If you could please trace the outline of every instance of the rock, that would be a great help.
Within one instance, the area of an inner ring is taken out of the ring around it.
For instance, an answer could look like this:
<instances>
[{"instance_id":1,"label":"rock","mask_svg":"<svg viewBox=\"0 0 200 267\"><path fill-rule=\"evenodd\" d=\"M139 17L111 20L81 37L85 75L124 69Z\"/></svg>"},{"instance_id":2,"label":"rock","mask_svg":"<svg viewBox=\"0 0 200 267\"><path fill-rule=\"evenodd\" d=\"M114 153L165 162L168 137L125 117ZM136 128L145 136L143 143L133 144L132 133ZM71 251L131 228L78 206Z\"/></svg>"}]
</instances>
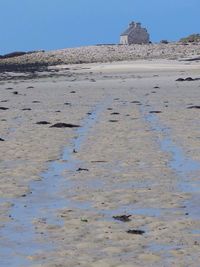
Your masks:
<instances>
[{"instance_id":1,"label":"rock","mask_svg":"<svg viewBox=\"0 0 200 267\"><path fill-rule=\"evenodd\" d=\"M129 103L137 104L141 104L141 102L139 101L133 101Z\"/></svg>"},{"instance_id":2,"label":"rock","mask_svg":"<svg viewBox=\"0 0 200 267\"><path fill-rule=\"evenodd\" d=\"M26 54L26 52L13 52L11 53L6 54L0 57L3 59L10 58L21 56Z\"/></svg>"},{"instance_id":3,"label":"rock","mask_svg":"<svg viewBox=\"0 0 200 267\"><path fill-rule=\"evenodd\" d=\"M185 81L193 81L193 78L189 77L185 78Z\"/></svg>"},{"instance_id":4,"label":"rock","mask_svg":"<svg viewBox=\"0 0 200 267\"><path fill-rule=\"evenodd\" d=\"M104 163L108 162L103 160L100 160L96 161L91 161L91 163Z\"/></svg>"},{"instance_id":5,"label":"rock","mask_svg":"<svg viewBox=\"0 0 200 267\"><path fill-rule=\"evenodd\" d=\"M79 168L75 171L79 172L84 171L89 171L89 169L85 168Z\"/></svg>"},{"instance_id":6,"label":"rock","mask_svg":"<svg viewBox=\"0 0 200 267\"><path fill-rule=\"evenodd\" d=\"M142 235L146 232L142 230L129 229L128 231L125 231L129 234Z\"/></svg>"},{"instance_id":7,"label":"rock","mask_svg":"<svg viewBox=\"0 0 200 267\"><path fill-rule=\"evenodd\" d=\"M47 125L52 123L45 121L38 121L40 122L36 122L36 124L41 125Z\"/></svg>"},{"instance_id":8,"label":"rock","mask_svg":"<svg viewBox=\"0 0 200 267\"><path fill-rule=\"evenodd\" d=\"M114 219L117 220L124 222L128 222L131 221L130 217L132 216L130 215L121 215L117 216L113 216Z\"/></svg>"},{"instance_id":9,"label":"rock","mask_svg":"<svg viewBox=\"0 0 200 267\"><path fill-rule=\"evenodd\" d=\"M2 138L0 138L0 141L6 141Z\"/></svg>"},{"instance_id":10,"label":"rock","mask_svg":"<svg viewBox=\"0 0 200 267\"><path fill-rule=\"evenodd\" d=\"M8 110L10 108L4 107L0 107L0 110Z\"/></svg>"},{"instance_id":11,"label":"rock","mask_svg":"<svg viewBox=\"0 0 200 267\"><path fill-rule=\"evenodd\" d=\"M200 106L198 105L192 105L194 106L189 106L188 109L200 109Z\"/></svg>"},{"instance_id":12,"label":"rock","mask_svg":"<svg viewBox=\"0 0 200 267\"><path fill-rule=\"evenodd\" d=\"M158 114L163 112L161 111L151 111L148 113L153 114Z\"/></svg>"},{"instance_id":13,"label":"rock","mask_svg":"<svg viewBox=\"0 0 200 267\"><path fill-rule=\"evenodd\" d=\"M187 78L183 79L185 78L179 78L175 81L196 81L200 80L200 78L196 78L188 77Z\"/></svg>"},{"instance_id":14,"label":"rock","mask_svg":"<svg viewBox=\"0 0 200 267\"><path fill-rule=\"evenodd\" d=\"M81 126L79 125L78 125L67 123L57 123L49 127L54 128L52 127L57 128L76 128Z\"/></svg>"},{"instance_id":15,"label":"rock","mask_svg":"<svg viewBox=\"0 0 200 267\"><path fill-rule=\"evenodd\" d=\"M22 111L29 111L33 109L30 108L23 108Z\"/></svg>"},{"instance_id":16,"label":"rock","mask_svg":"<svg viewBox=\"0 0 200 267\"><path fill-rule=\"evenodd\" d=\"M18 91L14 91L13 94L18 95Z\"/></svg>"},{"instance_id":17,"label":"rock","mask_svg":"<svg viewBox=\"0 0 200 267\"><path fill-rule=\"evenodd\" d=\"M166 40L161 40L160 43L163 44L168 44L170 42Z\"/></svg>"},{"instance_id":18,"label":"rock","mask_svg":"<svg viewBox=\"0 0 200 267\"><path fill-rule=\"evenodd\" d=\"M117 112L113 112L113 113L110 114L112 115L117 115L121 114Z\"/></svg>"},{"instance_id":19,"label":"rock","mask_svg":"<svg viewBox=\"0 0 200 267\"><path fill-rule=\"evenodd\" d=\"M183 78L179 78L175 81L183 82L181 81L185 81L185 79Z\"/></svg>"}]
</instances>

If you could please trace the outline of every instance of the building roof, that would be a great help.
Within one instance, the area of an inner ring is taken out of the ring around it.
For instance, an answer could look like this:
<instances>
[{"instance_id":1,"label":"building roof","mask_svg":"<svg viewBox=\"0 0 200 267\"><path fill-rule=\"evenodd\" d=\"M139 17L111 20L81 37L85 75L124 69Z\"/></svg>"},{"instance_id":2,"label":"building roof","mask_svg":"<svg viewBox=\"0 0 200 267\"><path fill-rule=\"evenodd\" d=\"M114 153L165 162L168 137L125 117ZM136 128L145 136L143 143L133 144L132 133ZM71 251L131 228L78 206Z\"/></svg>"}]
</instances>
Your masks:
<instances>
[{"instance_id":1,"label":"building roof","mask_svg":"<svg viewBox=\"0 0 200 267\"><path fill-rule=\"evenodd\" d=\"M132 21L129 25L128 29L123 32L120 36L128 36L134 28L136 29L140 28L138 29L141 29L141 23Z\"/></svg>"},{"instance_id":2,"label":"building roof","mask_svg":"<svg viewBox=\"0 0 200 267\"><path fill-rule=\"evenodd\" d=\"M121 36L126 36L130 34L132 30L132 26L128 26L130 27L122 33Z\"/></svg>"}]
</instances>

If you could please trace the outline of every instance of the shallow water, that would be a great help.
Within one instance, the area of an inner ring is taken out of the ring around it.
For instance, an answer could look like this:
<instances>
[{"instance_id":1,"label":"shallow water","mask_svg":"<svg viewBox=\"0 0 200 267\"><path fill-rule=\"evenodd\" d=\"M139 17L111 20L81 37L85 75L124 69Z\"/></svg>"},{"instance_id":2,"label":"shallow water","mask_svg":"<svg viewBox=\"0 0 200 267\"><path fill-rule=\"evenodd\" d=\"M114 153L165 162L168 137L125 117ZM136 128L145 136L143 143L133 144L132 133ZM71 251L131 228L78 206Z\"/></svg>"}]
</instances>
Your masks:
<instances>
[{"instance_id":1,"label":"shallow water","mask_svg":"<svg viewBox=\"0 0 200 267\"><path fill-rule=\"evenodd\" d=\"M200 219L200 205L199 207L200 199L199 193L200 191L200 182L192 179L199 175L200 171L200 162L193 160L186 156L182 148L176 145L173 141L171 135L170 129L165 127L159 122L158 117L154 114L149 114L144 117L156 133L162 133L162 138L158 142L162 150L163 151L168 153L171 157L170 161L169 161L168 165L171 169L175 171L178 176L177 185L176 184L177 189L185 193L191 193L191 198L183 203L186 207L189 214L190 218L196 219Z\"/></svg>"},{"instance_id":2,"label":"shallow water","mask_svg":"<svg viewBox=\"0 0 200 267\"><path fill-rule=\"evenodd\" d=\"M62 219L57 217L57 210L68 207L73 208L87 209L91 207L89 202L77 202L68 200L62 196L61 192L63 188L70 187L70 181L66 178L62 176L63 171L67 170L72 172L76 170L79 163L73 156L74 154L74 149L78 152L84 142L91 127L97 122L98 118L105 108L108 102L104 101L103 103L96 106L81 124L83 125L76 132L76 137L72 140L70 145L65 148L60 159L50 163L46 172L42 173L40 181L31 182L29 186L30 192L22 197L15 199L8 199L13 205L9 212L11 221L5 224L5 225L0 231L0 266L19 267L31 266L31 261L29 257L34 256L43 251L53 250L54 246L53 243L45 242L45 233L37 233L37 230L34 225L35 222L40 221L43 223L53 225L59 227L63 223ZM44 242L41 244L41 236L42 234Z\"/></svg>"}]
</instances>

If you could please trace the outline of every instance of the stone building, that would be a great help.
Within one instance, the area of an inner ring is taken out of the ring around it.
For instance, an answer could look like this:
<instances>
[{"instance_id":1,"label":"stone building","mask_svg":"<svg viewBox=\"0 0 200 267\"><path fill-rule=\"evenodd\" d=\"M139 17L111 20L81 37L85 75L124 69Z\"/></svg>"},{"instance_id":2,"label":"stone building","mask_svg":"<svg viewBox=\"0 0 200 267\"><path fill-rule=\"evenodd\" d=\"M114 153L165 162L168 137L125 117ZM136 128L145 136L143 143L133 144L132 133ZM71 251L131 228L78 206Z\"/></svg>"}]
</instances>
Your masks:
<instances>
[{"instance_id":1,"label":"stone building","mask_svg":"<svg viewBox=\"0 0 200 267\"><path fill-rule=\"evenodd\" d=\"M150 42L150 38L148 33L146 29L141 27L141 23L131 22L129 25L128 29L120 35L120 44L128 45L133 44L147 44Z\"/></svg>"}]
</instances>

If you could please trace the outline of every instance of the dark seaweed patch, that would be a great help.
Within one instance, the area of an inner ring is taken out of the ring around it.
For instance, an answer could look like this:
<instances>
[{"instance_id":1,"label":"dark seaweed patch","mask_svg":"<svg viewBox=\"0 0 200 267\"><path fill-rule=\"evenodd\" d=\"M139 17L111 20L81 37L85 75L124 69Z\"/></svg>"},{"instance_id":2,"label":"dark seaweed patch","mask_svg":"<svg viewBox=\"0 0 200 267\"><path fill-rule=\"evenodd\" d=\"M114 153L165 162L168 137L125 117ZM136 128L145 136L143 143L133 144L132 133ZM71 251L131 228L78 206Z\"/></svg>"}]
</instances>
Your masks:
<instances>
[{"instance_id":1,"label":"dark seaweed patch","mask_svg":"<svg viewBox=\"0 0 200 267\"><path fill-rule=\"evenodd\" d=\"M52 127L56 128L76 128L81 126L79 125L67 123L57 123L49 127L54 128Z\"/></svg>"},{"instance_id":2,"label":"dark seaweed patch","mask_svg":"<svg viewBox=\"0 0 200 267\"><path fill-rule=\"evenodd\" d=\"M123 222L127 222L131 221L130 217L132 216L130 215L121 215L117 216L113 216L113 219L118 220Z\"/></svg>"},{"instance_id":3,"label":"dark seaweed patch","mask_svg":"<svg viewBox=\"0 0 200 267\"><path fill-rule=\"evenodd\" d=\"M128 234L141 235L142 235L146 232L142 230L128 229L130 230L126 231Z\"/></svg>"}]
</instances>

